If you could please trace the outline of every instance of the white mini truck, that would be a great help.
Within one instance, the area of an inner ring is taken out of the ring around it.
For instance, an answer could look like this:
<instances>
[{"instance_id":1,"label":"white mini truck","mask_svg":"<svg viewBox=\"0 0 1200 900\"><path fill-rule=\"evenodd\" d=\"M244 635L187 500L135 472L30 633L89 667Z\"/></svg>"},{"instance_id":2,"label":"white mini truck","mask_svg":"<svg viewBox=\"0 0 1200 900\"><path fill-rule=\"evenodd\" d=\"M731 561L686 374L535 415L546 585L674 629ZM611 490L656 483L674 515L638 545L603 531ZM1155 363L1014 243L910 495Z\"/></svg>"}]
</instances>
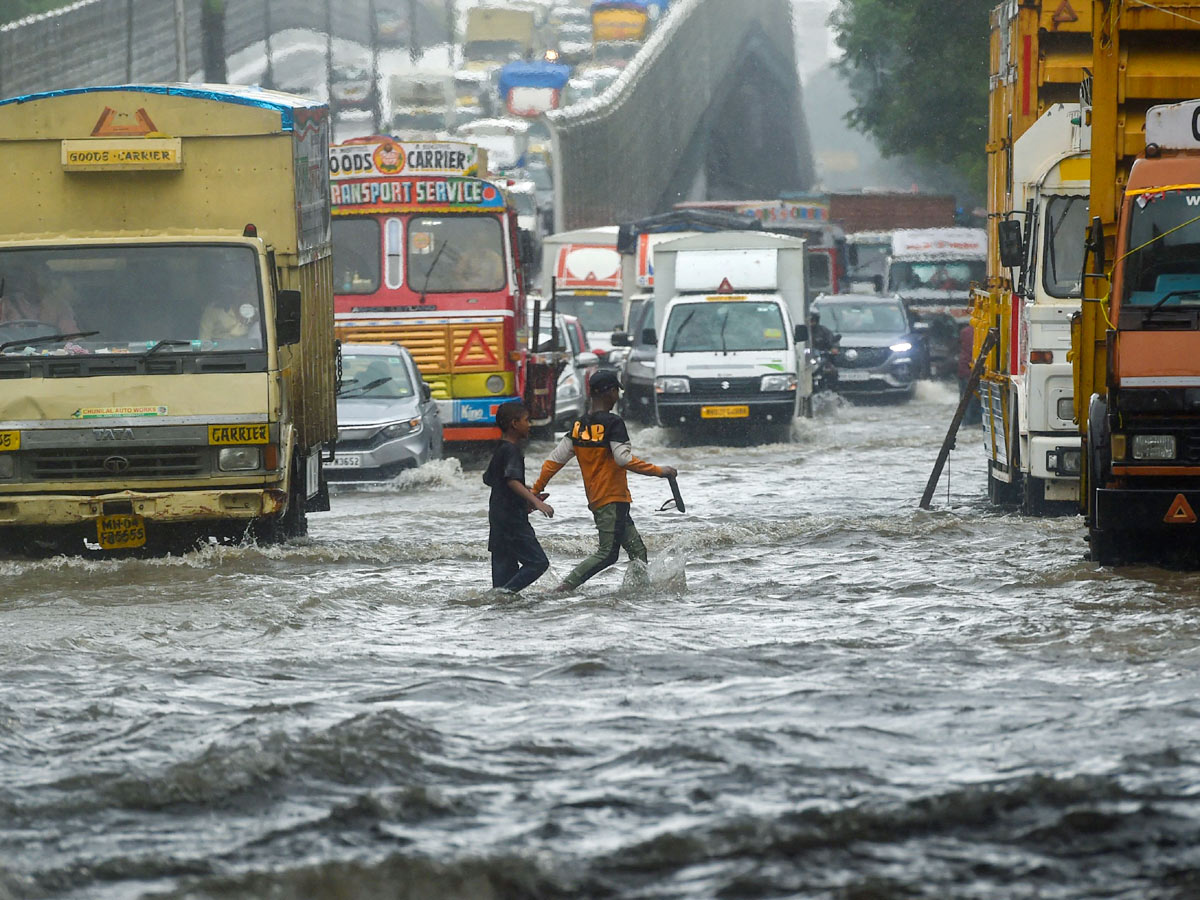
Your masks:
<instances>
[{"instance_id":1,"label":"white mini truck","mask_svg":"<svg viewBox=\"0 0 1200 900\"><path fill-rule=\"evenodd\" d=\"M795 415L811 415L812 373L807 351L809 337L804 282L805 242L801 239L760 232L727 231L695 235L657 244L655 251L654 307L657 333L645 335L656 343L655 382L657 417L661 426L691 430L721 422L760 430L789 428Z\"/></svg>"}]
</instances>

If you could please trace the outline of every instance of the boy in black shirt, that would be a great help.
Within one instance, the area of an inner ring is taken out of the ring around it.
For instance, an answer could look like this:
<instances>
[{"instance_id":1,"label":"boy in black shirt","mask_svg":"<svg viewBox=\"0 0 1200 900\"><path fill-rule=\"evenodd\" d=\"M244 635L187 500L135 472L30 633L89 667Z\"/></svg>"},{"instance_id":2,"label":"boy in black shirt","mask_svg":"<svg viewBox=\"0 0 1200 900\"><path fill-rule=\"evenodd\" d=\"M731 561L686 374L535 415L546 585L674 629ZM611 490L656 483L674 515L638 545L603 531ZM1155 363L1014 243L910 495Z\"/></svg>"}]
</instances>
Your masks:
<instances>
[{"instance_id":1,"label":"boy in black shirt","mask_svg":"<svg viewBox=\"0 0 1200 900\"><path fill-rule=\"evenodd\" d=\"M553 508L526 486L524 462L519 443L527 438L531 429L528 409L519 400L500 405L495 419L503 434L483 477L484 483L492 488L489 504L489 539L488 548L492 555L492 586L516 593L529 586L548 569L549 563L528 520L528 513L535 508L548 517L553 517Z\"/></svg>"}]
</instances>

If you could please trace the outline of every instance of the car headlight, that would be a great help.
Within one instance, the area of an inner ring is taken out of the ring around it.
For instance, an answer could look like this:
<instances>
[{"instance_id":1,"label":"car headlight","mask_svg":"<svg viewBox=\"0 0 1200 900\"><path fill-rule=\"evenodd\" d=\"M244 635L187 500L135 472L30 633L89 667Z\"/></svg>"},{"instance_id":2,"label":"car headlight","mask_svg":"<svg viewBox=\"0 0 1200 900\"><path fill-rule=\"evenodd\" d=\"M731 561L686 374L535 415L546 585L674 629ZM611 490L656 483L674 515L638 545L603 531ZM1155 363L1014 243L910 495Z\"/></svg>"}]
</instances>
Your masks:
<instances>
[{"instance_id":1,"label":"car headlight","mask_svg":"<svg viewBox=\"0 0 1200 900\"><path fill-rule=\"evenodd\" d=\"M690 383L688 377L660 377L656 379L655 386L657 393L690 393Z\"/></svg>"},{"instance_id":2,"label":"car headlight","mask_svg":"<svg viewBox=\"0 0 1200 900\"><path fill-rule=\"evenodd\" d=\"M15 470L15 456L11 453L0 453L0 479L7 479L13 477Z\"/></svg>"},{"instance_id":3,"label":"car headlight","mask_svg":"<svg viewBox=\"0 0 1200 900\"><path fill-rule=\"evenodd\" d=\"M1147 460L1158 460L1173 459L1176 454L1176 440L1174 435L1135 435L1132 439L1132 455L1134 459Z\"/></svg>"},{"instance_id":4,"label":"car headlight","mask_svg":"<svg viewBox=\"0 0 1200 900\"><path fill-rule=\"evenodd\" d=\"M797 385L797 379L795 375L791 374L772 374L763 376L761 381L760 390L764 392L780 392L784 391L795 390Z\"/></svg>"},{"instance_id":5,"label":"car headlight","mask_svg":"<svg viewBox=\"0 0 1200 900\"><path fill-rule=\"evenodd\" d=\"M218 466L221 471L243 471L261 468L262 453L260 447L243 446L223 447L219 452L218 459Z\"/></svg>"},{"instance_id":6,"label":"car headlight","mask_svg":"<svg viewBox=\"0 0 1200 900\"><path fill-rule=\"evenodd\" d=\"M906 341L902 341L890 346L889 349L893 352L898 353L909 352L912 348L912 344Z\"/></svg>"},{"instance_id":7,"label":"car headlight","mask_svg":"<svg viewBox=\"0 0 1200 900\"><path fill-rule=\"evenodd\" d=\"M405 436L413 433L419 430L423 422L419 416L406 421L392 424L381 429L382 436L387 439L393 439Z\"/></svg>"},{"instance_id":8,"label":"car headlight","mask_svg":"<svg viewBox=\"0 0 1200 900\"><path fill-rule=\"evenodd\" d=\"M566 375L562 380L556 393L564 399L573 399L579 396L581 392L578 378L573 371L568 370Z\"/></svg>"},{"instance_id":9,"label":"car headlight","mask_svg":"<svg viewBox=\"0 0 1200 900\"><path fill-rule=\"evenodd\" d=\"M490 375L485 382L486 389L490 392L494 394L500 393L505 388L505 381L503 377L499 375Z\"/></svg>"}]
</instances>

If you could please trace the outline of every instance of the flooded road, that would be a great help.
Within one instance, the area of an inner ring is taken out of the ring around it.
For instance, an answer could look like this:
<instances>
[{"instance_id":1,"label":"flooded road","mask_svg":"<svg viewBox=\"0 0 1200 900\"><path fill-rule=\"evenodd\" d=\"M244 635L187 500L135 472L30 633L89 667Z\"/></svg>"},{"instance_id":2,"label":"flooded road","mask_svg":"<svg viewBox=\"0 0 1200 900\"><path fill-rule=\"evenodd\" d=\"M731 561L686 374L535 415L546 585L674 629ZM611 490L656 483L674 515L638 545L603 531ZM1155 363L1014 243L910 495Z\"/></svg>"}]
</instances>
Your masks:
<instances>
[{"instance_id":1,"label":"flooded road","mask_svg":"<svg viewBox=\"0 0 1200 900\"><path fill-rule=\"evenodd\" d=\"M623 562L566 599L543 594L593 547L593 535L575 465L550 484L558 517L534 522L554 568L522 598L502 603L487 594L486 505L480 461L432 463L387 491L335 495L333 512L312 517L309 539L277 549L221 548L163 561L1 561L0 897L350 898L759 897L852 898L1183 898L1200 896L1200 576L1148 568L1100 570L1085 561L1079 520L1028 520L987 507L981 456L964 435L930 513L916 506L955 400L947 388L926 385L912 405L834 408L798 425L793 443L747 448L671 445L656 428L633 432L636 454L678 468L688 513L654 512L669 495L664 481L631 477L634 516L652 554L648 585ZM550 445L526 449L531 474Z\"/></svg>"}]
</instances>

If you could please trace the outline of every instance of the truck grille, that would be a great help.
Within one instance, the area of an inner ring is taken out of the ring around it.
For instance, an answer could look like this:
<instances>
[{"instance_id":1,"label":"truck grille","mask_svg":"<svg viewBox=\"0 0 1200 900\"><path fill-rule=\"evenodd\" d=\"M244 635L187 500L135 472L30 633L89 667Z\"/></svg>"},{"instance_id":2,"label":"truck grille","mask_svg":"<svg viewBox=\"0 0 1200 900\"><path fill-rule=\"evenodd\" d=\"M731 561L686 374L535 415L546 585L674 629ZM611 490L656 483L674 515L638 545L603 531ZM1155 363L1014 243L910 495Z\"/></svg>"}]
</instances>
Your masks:
<instances>
[{"instance_id":1,"label":"truck grille","mask_svg":"<svg viewBox=\"0 0 1200 900\"><path fill-rule=\"evenodd\" d=\"M32 478L48 480L84 480L122 478L174 478L198 475L205 471L205 450L193 447L162 448L49 449L32 451L29 456Z\"/></svg>"},{"instance_id":2,"label":"truck grille","mask_svg":"<svg viewBox=\"0 0 1200 900\"><path fill-rule=\"evenodd\" d=\"M841 348L840 353L834 358L836 366L846 368L868 368L880 365L887 361L891 353L890 349L885 347L857 347L859 348ZM855 351L856 357L852 360L848 358L848 353L851 349Z\"/></svg>"},{"instance_id":3,"label":"truck grille","mask_svg":"<svg viewBox=\"0 0 1200 900\"><path fill-rule=\"evenodd\" d=\"M691 379L690 384L692 396L703 398L725 398L744 397L748 394L758 394L761 386L761 379L758 375L749 377L721 378L703 378Z\"/></svg>"}]
</instances>

